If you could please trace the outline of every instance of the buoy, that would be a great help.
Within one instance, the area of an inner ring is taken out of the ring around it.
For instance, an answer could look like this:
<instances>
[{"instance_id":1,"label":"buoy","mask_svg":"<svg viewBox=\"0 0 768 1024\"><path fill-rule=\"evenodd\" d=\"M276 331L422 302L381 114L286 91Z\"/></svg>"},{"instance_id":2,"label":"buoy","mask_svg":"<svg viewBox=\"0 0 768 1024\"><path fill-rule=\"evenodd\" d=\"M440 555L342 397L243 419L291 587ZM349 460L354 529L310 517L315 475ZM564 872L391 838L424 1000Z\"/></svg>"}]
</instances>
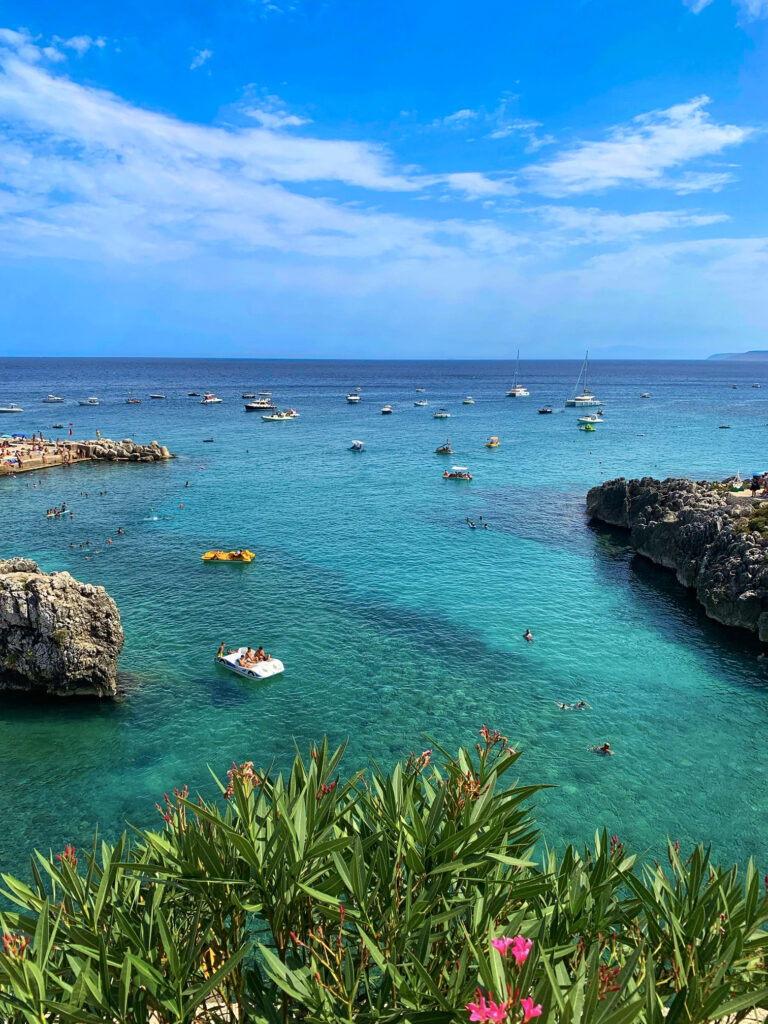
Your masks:
<instances>
[{"instance_id":1,"label":"buoy","mask_svg":"<svg viewBox=\"0 0 768 1024\"><path fill-rule=\"evenodd\" d=\"M108 539L108 544L112 544L113 543L112 539Z\"/></svg>"},{"instance_id":2,"label":"buoy","mask_svg":"<svg viewBox=\"0 0 768 1024\"><path fill-rule=\"evenodd\" d=\"M179 508L182 509L184 508L184 504L182 503L180 503Z\"/></svg>"}]
</instances>

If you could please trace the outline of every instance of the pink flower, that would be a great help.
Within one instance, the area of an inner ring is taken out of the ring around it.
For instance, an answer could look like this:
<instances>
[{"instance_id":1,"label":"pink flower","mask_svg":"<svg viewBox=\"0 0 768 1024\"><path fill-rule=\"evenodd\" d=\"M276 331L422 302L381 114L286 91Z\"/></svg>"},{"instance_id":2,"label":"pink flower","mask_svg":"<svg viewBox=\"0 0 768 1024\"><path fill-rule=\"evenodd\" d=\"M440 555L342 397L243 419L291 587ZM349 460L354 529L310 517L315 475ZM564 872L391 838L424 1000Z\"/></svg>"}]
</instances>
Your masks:
<instances>
[{"instance_id":1,"label":"pink flower","mask_svg":"<svg viewBox=\"0 0 768 1024\"><path fill-rule=\"evenodd\" d=\"M478 989L478 1003L468 1003L466 1008L470 1013L470 1021L477 1022L484 1022L488 1019L487 1014L488 1009L485 998Z\"/></svg>"},{"instance_id":2,"label":"pink flower","mask_svg":"<svg viewBox=\"0 0 768 1024\"><path fill-rule=\"evenodd\" d=\"M503 1002L496 1004L492 998L487 1001L478 988L478 1002L467 1004L466 1008L470 1013L470 1021L475 1022L493 1022L493 1024L499 1024L507 1015L506 1004Z\"/></svg>"},{"instance_id":3,"label":"pink flower","mask_svg":"<svg viewBox=\"0 0 768 1024\"><path fill-rule=\"evenodd\" d=\"M542 1014L542 1005L540 1004L534 1005L532 998L524 998L520 1000L524 1013L524 1022L528 1022L529 1020Z\"/></svg>"},{"instance_id":4,"label":"pink flower","mask_svg":"<svg viewBox=\"0 0 768 1024\"><path fill-rule=\"evenodd\" d=\"M510 937L504 936L504 937L492 939L491 944L500 954L502 957L506 956L508 948L516 941Z\"/></svg>"},{"instance_id":5,"label":"pink flower","mask_svg":"<svg viewBox=\"0 0 768 1024\"><path fill-rule=\"evenodd\" d=\"M532 940L526 939L520 934L514 940L512 947L512 954L516 960L518 965L522 965L528 957L532 944Z\"/></svg>"}]
</instances>

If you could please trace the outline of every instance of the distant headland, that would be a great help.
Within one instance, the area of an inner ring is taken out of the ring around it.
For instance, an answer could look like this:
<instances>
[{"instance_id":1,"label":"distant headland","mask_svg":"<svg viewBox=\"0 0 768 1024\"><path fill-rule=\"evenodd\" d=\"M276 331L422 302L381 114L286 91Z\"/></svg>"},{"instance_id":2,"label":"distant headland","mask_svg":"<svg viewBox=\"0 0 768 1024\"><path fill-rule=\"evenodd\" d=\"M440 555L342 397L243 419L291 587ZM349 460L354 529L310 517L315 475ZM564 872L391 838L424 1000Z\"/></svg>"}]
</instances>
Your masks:
<instances>
[{"instance_id":1,"label":"distant headland","mask_svg":"<svg viewBox=\"0 0 768 1024\"><path fill-rule=\"evenodd\" d=\"M768 360L768 350L750 350L750 351L738 353L727 353L715 354L708 357L709 360L724 360L747 361L764 361Z\"/></svg>"}]
</instances>

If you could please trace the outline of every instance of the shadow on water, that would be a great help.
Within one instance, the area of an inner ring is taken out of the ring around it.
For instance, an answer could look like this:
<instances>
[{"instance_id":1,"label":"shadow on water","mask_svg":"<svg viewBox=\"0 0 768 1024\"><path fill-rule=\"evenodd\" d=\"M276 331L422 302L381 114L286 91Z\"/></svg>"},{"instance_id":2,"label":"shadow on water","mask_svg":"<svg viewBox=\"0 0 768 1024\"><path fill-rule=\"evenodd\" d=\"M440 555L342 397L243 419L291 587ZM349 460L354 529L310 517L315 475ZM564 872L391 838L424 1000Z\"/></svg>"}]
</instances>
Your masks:
<instances>
[{"instance_id":1,"label":"shadow on water","mask_svg":"<svg viewBox=\"0 0 768 1024\"><path fill-rule=\"evenodd\" d=\"M674 570L656 564L634 551L630 544L628 531L591 521L588 528L594 539L598 563L611 582L624 590L631 605L642 605L651 627L671 641L676 641L683 633L696 653L713 671L722 671L724 667L735 673L738 684L762 690L768 688L768 664L764 667L757 659L764 648L757 635L744 628L725 625L709 617L692 588L685 587L677 580Z\"/></svg>"}]
</instances>

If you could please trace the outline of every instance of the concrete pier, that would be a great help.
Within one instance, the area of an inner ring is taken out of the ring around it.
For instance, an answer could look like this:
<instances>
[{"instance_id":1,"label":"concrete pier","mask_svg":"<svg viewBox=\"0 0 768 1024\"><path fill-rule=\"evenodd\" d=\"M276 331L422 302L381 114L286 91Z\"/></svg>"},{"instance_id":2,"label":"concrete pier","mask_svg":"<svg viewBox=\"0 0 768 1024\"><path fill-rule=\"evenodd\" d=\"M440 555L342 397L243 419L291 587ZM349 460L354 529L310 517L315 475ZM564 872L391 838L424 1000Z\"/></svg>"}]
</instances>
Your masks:
<instances>
[{"instance_id":1,"label":"concrete pier","mask_svg":"<svg viewBox=\"0 0 768 1024\"><path fill-rule=\"evenodd\" d=\"M89 440L50 440L39 434L29 438L0 438L0 476L6 476L87 462L154 462L166 460L174 457L166 447L153 440L147 445L138 444L129 438L119 442L104 438Z\"/></svg>"}]
</instances>

